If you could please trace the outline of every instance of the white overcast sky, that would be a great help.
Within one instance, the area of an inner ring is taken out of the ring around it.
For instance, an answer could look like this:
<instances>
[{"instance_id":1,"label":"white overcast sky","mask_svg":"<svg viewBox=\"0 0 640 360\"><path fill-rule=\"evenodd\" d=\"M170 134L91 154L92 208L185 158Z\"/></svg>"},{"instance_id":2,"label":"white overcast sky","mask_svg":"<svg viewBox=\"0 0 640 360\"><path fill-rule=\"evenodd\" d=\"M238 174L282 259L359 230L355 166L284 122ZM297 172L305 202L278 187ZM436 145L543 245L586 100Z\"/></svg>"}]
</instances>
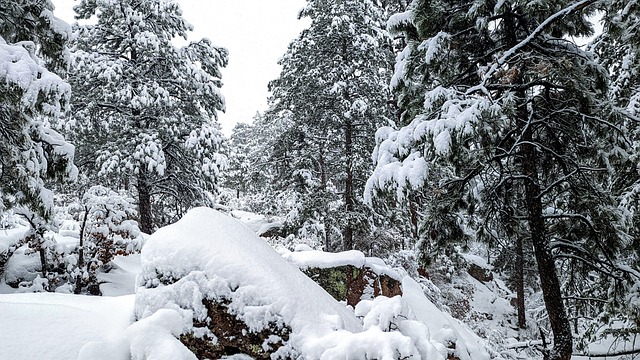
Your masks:
<instances>
[{"instance_id":1,"label":"white overcast sky","mask_svg":"<svg viewBox=\"0 0 640 360\"><path fill-rule=\"evenodd\" d=\"M250 122L257 111L266 110L268 94L267 83L279 76L280 68L277 61L285 52L290 41L297 37L300 31L308 25L308 21L297 19L298 11L306 5L306 0L178 0L183 10L183 17L194 26L194 31L189 35L190 41L206 37L219 46L225 47L230 51L229 64L222 72L224 85L221 90L226 99L227 112L219 114L219 119L225 134L229 135L236 122ZM79 1L71 0L52 0L56 7L55 15L72 24L74 14L72 8Z\"/></svg>"}]
</instances>

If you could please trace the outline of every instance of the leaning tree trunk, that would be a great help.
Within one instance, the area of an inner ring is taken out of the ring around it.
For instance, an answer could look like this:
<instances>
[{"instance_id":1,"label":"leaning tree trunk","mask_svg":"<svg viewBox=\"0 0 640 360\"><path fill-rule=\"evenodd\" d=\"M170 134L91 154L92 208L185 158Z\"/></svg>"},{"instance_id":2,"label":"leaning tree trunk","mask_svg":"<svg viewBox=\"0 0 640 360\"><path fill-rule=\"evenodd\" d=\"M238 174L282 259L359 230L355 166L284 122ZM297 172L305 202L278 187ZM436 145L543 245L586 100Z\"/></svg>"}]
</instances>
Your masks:
<instances>
[{"instance_id":1,"label":"leaning tree trunk","mask_svg":"<svg viewBox=\"0 0 640 360\"><path fill-rule=\"evenodd\" d=\"M573 342L570 325L563 302L559 279L557 274L554 260L550 250L543 213L543 209L538 174L538 159L533 141L532 129L527 123L527 112L524 100L519 110L519 121L523 130L520 148L520 154L522 161L522 170L527 179L524 184L525 188L525 204L527 208L527 218L542 289L545 304L554 338L552 351L545 355L545 359L554 360L569 360L571 357ZM520 93L521 99L524 99L524 94Z\"/></svg>"}]
</instances>

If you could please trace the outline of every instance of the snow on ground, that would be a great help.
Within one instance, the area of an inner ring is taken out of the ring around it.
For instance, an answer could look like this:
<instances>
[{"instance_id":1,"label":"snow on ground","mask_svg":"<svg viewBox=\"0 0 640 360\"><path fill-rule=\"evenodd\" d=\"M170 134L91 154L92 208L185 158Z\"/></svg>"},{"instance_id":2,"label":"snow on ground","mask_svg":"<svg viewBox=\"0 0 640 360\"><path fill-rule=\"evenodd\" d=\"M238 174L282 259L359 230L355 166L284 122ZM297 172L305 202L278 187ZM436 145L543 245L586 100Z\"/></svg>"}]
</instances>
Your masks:
<instances>
[{"instance_id":1,"label":"snow on ground","mask_svg":"<svg viewBox=\"0 0 640 360\"><path fill-rule=\"evenodd\" d=\"M497 279L485 283L478 280L467 274L465 274L462 279L467 283L472 285L474 289L471 301L471 310L480 318L478 322L482 324L484 336L488 338L493 338L498 341L504 339L518 337L518 332L512 329L516 327L517 316L516 311L510 303L508 299L513 296L501 280Z\"/></svg>"},{"instance_id":2,"label":"snow on ground","mask_svg":"<svg viewBox=\"0 0 640 360\"><path fill-rule=\"evenodd\" d=\"M283 224L276 218L245 211L238 210L234 210L229 213L233 218L238 220L250 228L256 234L260 235L264 234L273 229L277 229L282 228Z\"/></svg>"},{"instance_id":3,"label":"snow on ground","mask_svg":"<svg viewBox=\"0 0 640 360\"><path fill-rule=\"evenodd\" d=\"M232 218L211 209L199 208L190 212L178 223L161 229L148 240L141 256L115 257L111 271L99 275L103 297L95 297L61 294L26 294L0 295L0 321L5 329L11 329L10 336L0 336L0 359L123 359L194 359L193 355L177 340L177 336L191 325L191 318L206 317L206 310L201 306L203 297L229 300L231 309L254 330L266 327L271 322L281 322L291 327L288 345L282 348L281 355L300 354L307 359L360 358L394 359L409 356L426 359L445 359L452 351L462 359L489 359L483 341L472 333L465 325L438 310L425 296L419 284L407 277L403 279L404 295L391 298L382 297L361 302L354 310L335 300L279 254L251 229ZM365 258L362 253L350 252L335 255L314 251L299 251L283 255L298 265L332 266L345 264L376 267L382 272L397 275L378 258ZM138 282L151 288L140 287L136 295L118 296L135 291L135 278L141 270ZM158 280L158 275L169 281L163 286ZM139 321L132 323L134 312ZM447 349L452 343L456 344L454 349ZM43 338L40 334L54 334ZM74 238L72 233L64 237Z\"/></svg>"},{"instance_id":4,"label":"snow on ground","mask_svg":"<svg viewBox=\"0 0 640 360\"><path fill-rule=\"evenodd\" d=\"M485 341L475 334L471 330L467 325L447 314L441 311L432 303L425 296L420 285L410 277L406 276L403 280L403 297L415 316L416 320L423 324L427 325L432 334L432 339L439 343L446 344L450 342L456 344L455 354L462 360L473 360L488 359L492 358L486 349L487 345Z\"/></svg>"},{"instance_id":5,"label":"snow on ground","mask_svg":"<svg viewBox=\"0 0 640 360\"><path fill-rule=\"evenodd\" d=\"M117 256L111 261L112 269L108 272L99 272L97 276L100 283L100 289L104 297L105 296L119 296L129 294L134 294L136 290L136 277L141 272L140 253L127 256Z\"/></svg>"},{"instance_id":6,"label":"snow on ground","mask_svg":"<svg viewBox=\"0 0 640 360\"><path fill-rule=\"evenodd\" d=\"M41 359L54 360L63 360L76 359L80 350L87 342L114 338L123 332L131 322L133 317L134 296L110 297L95 297L50 293L33 293L31 294L0 294L0 323L2 327L0 339L0 359L23 360Z\"/></svg>"}]
</instances>

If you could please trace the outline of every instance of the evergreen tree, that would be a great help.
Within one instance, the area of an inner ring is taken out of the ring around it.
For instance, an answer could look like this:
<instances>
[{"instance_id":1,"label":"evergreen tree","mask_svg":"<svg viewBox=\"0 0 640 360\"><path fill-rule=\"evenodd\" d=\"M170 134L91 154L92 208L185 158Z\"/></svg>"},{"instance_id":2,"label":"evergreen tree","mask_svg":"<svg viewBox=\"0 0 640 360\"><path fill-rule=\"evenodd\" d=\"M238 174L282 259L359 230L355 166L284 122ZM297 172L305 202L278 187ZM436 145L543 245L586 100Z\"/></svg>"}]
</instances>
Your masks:
<instances>
[{"instance_id":1,"label":"evergreen tree","mask_svg":"<svg viewBox=\"0 0 640 360\"><path fill-rule=\"evenodd\" d=\"M113 258L118 255L127 255L140 252L142 245L142 240L139 235L140 231L136 222L130 219L135 216L135 207L131 204L132 200L105 187L100 185L89 188L78 205L80 226L79 241L77 252L77 260L71 273L70 281L74 286L74 293L79 294L85 289L92 295L101 295L97 274L98 269L110 270Z\"/></svg>"},{"instance_id":2,"label":"evergreen tree","mask_svg":"<svg viewBox=\"0 0 640 360\"><path fill-rule=\"evenodd\" d=\"M74 135L79 149L79 166L95 181L102 179L122 188L134 188L137 195L140 228L144 232L151 233L155 225L161 225L175 221L188 207L210 204L209 192L216 192L220 170L226 163L226 157L221 154L224 139L217 123L217 111L224 110L224 101L220 91L220 67L227 65L227 50L213 46L207 38L177 48L172 41L179 36L186 39L191 27L183 18L179 5L172 0L129 0L107 1L83 0L75 8L79 19L97 18L96 24L76 25L71 80L74 89L73 104Z\"/></svg>"},{"instance_id":3,"label":"evergreen tree","mask_svg":"<svg viewBox=\"0 0 640 360\"><path fill-rule=\"evenodd\" d=\"M291 43L287 52L280 62L283 67L280 77L270 85L273 92L270 111L265 115L272 121L283 117L290 121L279 137L273 151L280 175L279 183L299 194L299 199L305 202L296 211L298 222L294 227L298 228L311 221L324 233L327 250L333 248L329 229L336 229L344 250L353 248L357 237L367 233L369 220L365 215L367 211L360 196L369 167L373 135L376 128L386 122L388 92L386 87L389 50L386 34L382 31L383 13L378 5L368 0L362 1L344 0L336 1L310 0L300 14L311 19L311 26Z\"/></svg>"},{"instance_id":4,"label":"evergreen tree","mask_svg":"<svg viewBox=\"0 0 640 360\"><path fill-rule=\"evenodd\" d=\"M0 215L10 207L27 219L32 228L24 241L40 255L43 278L47 278L49 270L47 259L51 254L43 236L53 217L53 193L46 185L50 181L75 180L78 169L73 165L74 147L51 127L69 106L70 87L61 79L67 68L68 53L65 47L70 34L68 25L52 15L53 7L50 1L28 0L20 0L9 2L4 2L0 8ZM10 257L12 249L8 249L5 259Z\"/></svg>"},{"instance_id":5,"label":"evergreen tree","mask_svg":"<svg viewBox=\"0 0 640 360\"><path fill-rule=\"evenodd\" d=\"M61 78L66 73L68 56L65 46L70 33L69 26L53 15L53 5L48 1L21 0L3 3L0 10L0 212L20 204L20 210L36 228L44 225L43 221L51 220L53 209L53 194L44 184L50 180L74 180L78 171L73 164L74 148L58 133L51 127L68 107L70 88Z\"/></svg>"},{"instance_id":6,"label":"evergreen tree","mask_svg":"<svg viewBox=\"0 0 640 360\"><path fill-rule=\"evenodd\" d=\"M611 177L624 155L623 125L607 96L607 73L592 54L579 48L569 37L589 35L592 29L586 18L592 14L594 1L436 1L414 0L408 12L393 17L389 27L405 36L407 45L399 56L393 85L403 114L398 128L385 128L378 131L377 167L369 182L369 189L396 190L401 198L408 190L420 188L428 197L423 230L431 244L446 243L480 230L482 224L500 224L495 228L513 243L527 239L532 245L553 337L553 347L544 357L551 359L570 359L573 341L557 270L579 259L600 273L620 276L625 270L614 261L625 238L619 226L620 213L611 186Z\"/></svg>"},{"instance_id":7,"label":"evergreen tree","mask_svg":"<svg viewBox=\"0 0 640 360\"><path fill-rule=\"evenodd\" d=\"M625 137L629 145L624 149L629 153L613 175L612 191L619 195L619 206L622 212L621 226L628 237L622 244L617 258L621 265L633 269L638 269L640 262L640 245L639 238L640 215L637 210L640 199L640 174L638 170L637 161L640 150L640 63L640 3L636 1L623 1L613 0L602 2L600 10L602 15L603 31L593 42L592 49L596 51L603 66L610 71L611 81L609 97L616 109L625 121ZM571 277L574 286L588 291L590 297L601 301L574 301L575 312L586 318L586 336L583 342L592 341L597 337L612 336L602 330L602 324L607 328L615 326L616 330L613 334L618 340L627 341L639 333L640 308L637 301L640 284L640 273L626 274L613 280L608 276L588 276L583 268L575 268Z\"/></svg>"}]
</instances>

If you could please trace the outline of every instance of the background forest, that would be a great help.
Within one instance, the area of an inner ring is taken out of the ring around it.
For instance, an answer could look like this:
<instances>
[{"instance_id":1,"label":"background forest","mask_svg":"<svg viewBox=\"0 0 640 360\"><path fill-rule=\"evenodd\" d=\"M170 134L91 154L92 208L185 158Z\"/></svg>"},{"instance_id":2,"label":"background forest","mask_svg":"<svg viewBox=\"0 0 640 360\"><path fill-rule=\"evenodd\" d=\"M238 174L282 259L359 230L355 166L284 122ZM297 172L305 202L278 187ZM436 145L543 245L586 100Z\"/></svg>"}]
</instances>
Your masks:
<instances>
[{"instance_id":1,"label":"background forest","mask_svg":"<svg viewBox=\"0 0 640 360\"><path fill-rule=\"evenodd\" d=\"M515 316L511 326L527 344L526 356L568 360L572 354L585 354L590 343L606 338L634 346L608 352L631 358L640 352L634 341L640 330L640 214L636 213L640 199L640 2L633 0L410 0L309 0L299 16L310 19L310 26L293 39L280 61L281 75L270 83L269 108L247 123L239 123L228 138L220 130L216 114L225 109L220 69L228 64L228 52L206 39L188 39L190 28L177 3L170 0L80 0L75 8L79 22L70 26L55 17L49 0L0 0L0 228L7 230L28 224L28 232L0 243L0 269L4 284L22 290L101 295L98 273L108 271L115 256L139 253L148 235L179 220L193 207L205 206L227 212L240 211L263 215L270 225L260 233L275 247L301 247L328 252L358 250L368 257L377 257L414 279L428 279L440 295L432 297L465 322L481 323L454 308L466 297L458 276L469 271L469 255L483 259L509 290ZM77 232L78 244L62 248L51 233ZM190 40L183 46L176 46L175 38ZM37 264L16 259L37 257Z\"/></svg>"}]
</instances>

